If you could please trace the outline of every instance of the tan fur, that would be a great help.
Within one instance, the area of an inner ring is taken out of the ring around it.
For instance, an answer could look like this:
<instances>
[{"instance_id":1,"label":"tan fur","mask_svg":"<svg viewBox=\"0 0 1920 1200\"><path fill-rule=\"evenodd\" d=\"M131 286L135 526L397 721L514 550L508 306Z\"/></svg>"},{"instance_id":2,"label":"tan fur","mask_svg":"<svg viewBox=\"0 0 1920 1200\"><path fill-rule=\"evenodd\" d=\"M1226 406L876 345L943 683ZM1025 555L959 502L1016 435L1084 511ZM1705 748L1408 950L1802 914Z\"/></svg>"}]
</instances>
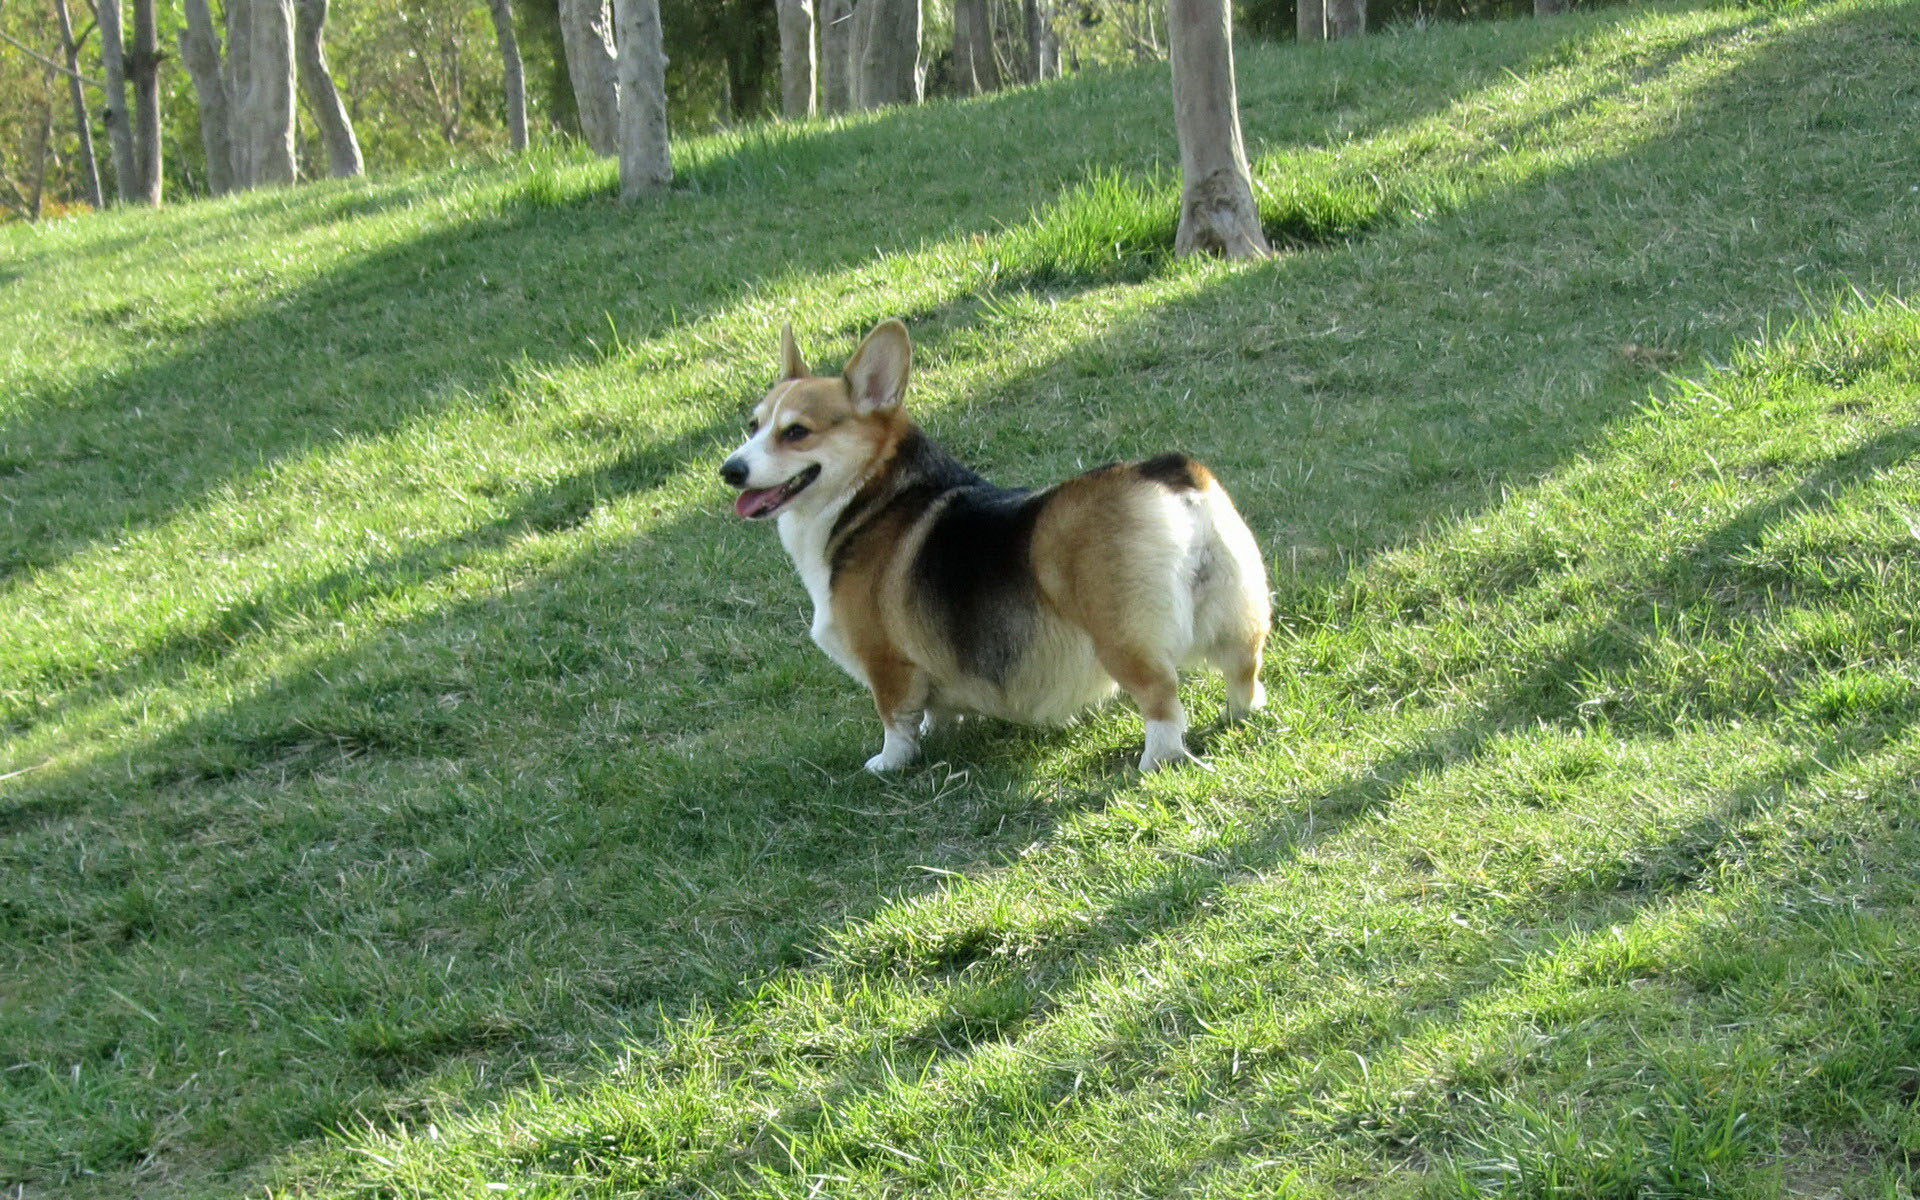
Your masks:
<instances>
[{"instance_id":1,"label":"tan fur","mask_svg":"<svg viewBox=\"0 0 1920 1200\"><path fill-rule=\"evenodd\" d=\"M1211 664L1226 675L1230 711L1240 717L1263 703L1258 674L1270 617L1264 570L1256 545L1226 493L1205 467L1177 456L1099 469L1044 492L1026 544L1033 600L1013 665L1000 679L974 674L916 578L914 566L952 493L919 508L889 499L906 472L901 448L918 433L899 408L912 352L903 326L889 321L876 328L840 377L810 377L789 328L782 331L782 379L755 408L753 437L728 462L752 464L751 488L770 488L817 467L819 476L779 511L780 534L815 599L814 638L870 689L886 736L869 769L892 770L912 760L923 721L969 710L1020 721L1060 722L1119 687L1132 697L1149 725L1143 770L1187 759L1176 673L1188 665Z\"/></svg>"}]
</instances>

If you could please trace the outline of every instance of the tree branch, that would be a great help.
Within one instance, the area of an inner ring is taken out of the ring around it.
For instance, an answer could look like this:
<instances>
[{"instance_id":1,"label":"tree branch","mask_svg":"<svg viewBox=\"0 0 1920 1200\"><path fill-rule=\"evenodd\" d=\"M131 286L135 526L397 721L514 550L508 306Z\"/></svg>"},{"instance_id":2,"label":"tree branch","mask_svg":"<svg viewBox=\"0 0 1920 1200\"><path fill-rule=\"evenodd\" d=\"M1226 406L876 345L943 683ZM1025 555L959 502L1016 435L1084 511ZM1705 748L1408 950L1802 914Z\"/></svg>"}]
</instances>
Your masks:
<instances>
[{"instance_id":1,"label":"tree branch","mask_svg":"<svg viewBox=\"0 0 1920 1200\"><path fill-rule=\"evenodd\" d=\"M104 84L76 72L70 71L62 64L41 54L7 34L0 32L0 40L14 47L45 66L58 72L64 76L69 76L104 92L106 89Z\"/></svg>"}]
</instances>

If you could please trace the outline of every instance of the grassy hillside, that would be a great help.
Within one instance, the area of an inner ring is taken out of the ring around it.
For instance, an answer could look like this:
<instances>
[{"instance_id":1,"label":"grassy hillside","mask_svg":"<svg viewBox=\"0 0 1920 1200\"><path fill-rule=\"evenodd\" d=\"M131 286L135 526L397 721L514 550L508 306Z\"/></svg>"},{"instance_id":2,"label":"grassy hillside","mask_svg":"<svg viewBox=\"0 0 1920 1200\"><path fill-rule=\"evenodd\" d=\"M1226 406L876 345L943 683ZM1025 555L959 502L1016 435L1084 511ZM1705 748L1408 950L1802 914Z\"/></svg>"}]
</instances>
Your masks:
<instances>
[{"instance_id":1,"label":"grassy hillside","mask_svg":"<svg viewBox=\"0 0 1920 1200\"><path fill-rule=\"evenodd\" d=\"M683 190L635 211L611 203L608 165L558 158L0 231L0 1182L26 1195L1293 1196L1911 1195L1920 1148L1920 415L1920 3L1845 0L1781 6L1641 8L1244 54L1243 103L1267 220L1289 251L1250 267L1169 263L1172 139L1162 71L1109 74L965 104L683 144ZM883 315L906 316L922 351L910 403L937 438L1009 483L1176 447L1203 457L1232 488L1269 558L1278 607L1264 716L1227 730L1210 680L1186 689L1214 773L1131 774L1141 727L1120 707L1058 732L981 727L930 746L930 764L884 782L859 771L876 740L866 698L805 641L805 597L770 532L732 519L713 469L773 368L780 319L829 364Z\"/></svg>"}]
</instances>

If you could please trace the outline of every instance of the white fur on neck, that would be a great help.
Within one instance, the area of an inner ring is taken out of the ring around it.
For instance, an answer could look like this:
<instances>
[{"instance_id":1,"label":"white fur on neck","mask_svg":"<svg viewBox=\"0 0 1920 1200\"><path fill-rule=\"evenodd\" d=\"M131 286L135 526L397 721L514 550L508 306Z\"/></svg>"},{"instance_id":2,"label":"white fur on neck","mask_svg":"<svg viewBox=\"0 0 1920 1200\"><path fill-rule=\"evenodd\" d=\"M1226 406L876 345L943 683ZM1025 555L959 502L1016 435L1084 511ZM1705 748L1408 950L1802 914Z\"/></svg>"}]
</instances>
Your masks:
<instances>
[{"instance_id":1,"label":"white fur on neck","mask_svg":"<svg viewBox=\"0 0 1920 1200\"><path fill-rule=\"evenodd\" d=\"M863 669L842 636L833 619L831 599L831 565L828 553L828 543L837 520L862 485L856 484L814 512L801 513L790 509L775 518L781 540L800 575L814 607L810 633L816 644L850 675L864 685L868 682Z\"/></svg>"}]
</instances>

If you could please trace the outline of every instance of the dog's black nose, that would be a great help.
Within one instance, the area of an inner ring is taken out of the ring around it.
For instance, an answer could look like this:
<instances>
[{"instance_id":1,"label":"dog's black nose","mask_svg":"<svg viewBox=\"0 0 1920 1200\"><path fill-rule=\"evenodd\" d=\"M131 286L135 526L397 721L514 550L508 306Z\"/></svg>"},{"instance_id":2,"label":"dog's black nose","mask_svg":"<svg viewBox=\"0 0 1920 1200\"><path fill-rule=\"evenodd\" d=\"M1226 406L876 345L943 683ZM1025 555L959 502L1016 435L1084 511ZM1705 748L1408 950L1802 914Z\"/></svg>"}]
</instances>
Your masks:
<instances>
[{"instance_id":1,"label":"dog's black nose","mask_svg":"<svg viewBox=\"0 0 1920 1200\"><path fill-rule=\"evenodd\" d=\"M729 485L737 488L744 485L749 473L746 465L736 458L730 458L723 463L719 472L722 479Z\"/></svg>"}]
</instances>

